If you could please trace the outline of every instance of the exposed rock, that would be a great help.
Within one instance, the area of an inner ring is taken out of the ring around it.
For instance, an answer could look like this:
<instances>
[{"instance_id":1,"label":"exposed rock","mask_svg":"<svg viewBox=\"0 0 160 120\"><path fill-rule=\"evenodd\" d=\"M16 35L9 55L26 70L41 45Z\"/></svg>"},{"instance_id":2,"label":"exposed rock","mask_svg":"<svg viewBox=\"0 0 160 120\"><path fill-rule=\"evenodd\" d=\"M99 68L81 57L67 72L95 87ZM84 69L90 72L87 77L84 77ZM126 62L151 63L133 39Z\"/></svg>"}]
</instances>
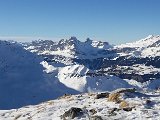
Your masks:
<instances>
[{"instance_id":1,"label":"exposed rock","mask_svg":"<svg viewBox=\"0 0 160 120\"><path fill-rule=\"evenodd\" d=\"M110 95L109 93L108 101L119 103L120 102L120 98L119 97L121 96L120 93L111 93Z\"/></svg>"},{"instance_id":2,"label":"exposed rock","mask_svg":"<svg viewBox=\"0 0 160 120\"><path fill-rule=\"evenodd\" d=\"M129 106L129 103L124 100L122 101L121 102L119 106L121 109L126 108L130 107Z\"/></svg>"},{"instance_id":3,"label":"exposed rock","mask_svg":"<svg viewBox=\"0 0 160 120\"><path fill-rule=\"evenodd\" d=\"M66 99L71 98L72 95L70 94L65 94L62 96L58 98L61 99Z\"/></svg>"},{"instance_id":4,"label":"exposed rock","mask_svg":"<svg viewBox=\"0 0 160 120\"><path fill-rule=\"evenodd\" d=\"M110 117L111 116L118 115L114 112L116 111L119 111L121 109L115 108L110 109L108 112Z\"/></svg>"},{"instance_id":5,"label":"exposed rock","mask_svg":"<svg viewBox=\"0 0 160 120\"><path fill-rule=\"evenodd\" d=\"M103 120L101 116L92 116L88 119L91 120Z\"/></svg>"},{"instance_id":6,"label":"exposed rock","mask_svg":"<svg viewBox=\"0 0 160 120\"><path fill-rule=\"evenodd\" d=\"M94 109L92 109L88 111L93 115L97 113L98 112Z\"/></svg>"},{"instance_id":7,"label":"exposed rock","mask_svg":"<svg viewBox=\"0 0 160 120\"><path fill-rule=\"evenodd\" d=\"M71 119L75 119L74 118L82 115L83 113L82 109L81 108L77 108L73 107L71 108L62 115L61 118L64 120L66 120L66 116L67 117Z\"/></svg>"},{"instance_id":8,"label":"exposed rock","mask_svg":"<svg viewBox=\"0 0 160 120\"><path fill-rule=\"evenodd\" d=\"M127 111L132 111L132 107L126 107L128 108L123 108L123 110L129 112Z\"/></svg>"},{"instance_id":9,"label":"exposed rock","mask_svg":"<svg viewBox=\"0 0 160 120\"><path fill-rule=\"evenodd\" d=\"M104 93L97 94L95 98L97 99L102 98L108 98L110 93L106 92Z\"/></svg>"},{"instance_id":10,"label":"exposed rock","mask_svg":"<svg viewBox=\"0 0 160 120\"><path fill-rule=\"evenodd\" d=\"M145 100L144 104L145 108L150 109L152 109L155 104L156 103L148 99L146 100Z\"/></svg>"},{"instance_id":11,"label":"exposed rock","mask_svg":"<svg viewBox=\"0 0 160 120\"><path fill-rule=\"evenodd\" d=\"M131 107L129 103L124 100L120 103L119 108L120 106L120 110L121 109L128 112L129 111L133 111L131 110L135 107L133 106Z\"/></svg>"},{"instance_id":12,"label":"exposed rock","mask_svg":"<svg viewBox=\"0 0 160 120\"><path fill-rule=\"evenodd\" d=\"M18 119L23 115L19 114L13 119L16 120Z\"/></svg>"},{"instance_id":13,"label":"exposed rock","mask_svg":"<svg viewBox=\"0 0 160 120\"><path fill-rule=\"evenodd\" d=\"M152 101L150 100L146 100L145 103L147 104L151 104Z\"/></svg>"}]
</instances>

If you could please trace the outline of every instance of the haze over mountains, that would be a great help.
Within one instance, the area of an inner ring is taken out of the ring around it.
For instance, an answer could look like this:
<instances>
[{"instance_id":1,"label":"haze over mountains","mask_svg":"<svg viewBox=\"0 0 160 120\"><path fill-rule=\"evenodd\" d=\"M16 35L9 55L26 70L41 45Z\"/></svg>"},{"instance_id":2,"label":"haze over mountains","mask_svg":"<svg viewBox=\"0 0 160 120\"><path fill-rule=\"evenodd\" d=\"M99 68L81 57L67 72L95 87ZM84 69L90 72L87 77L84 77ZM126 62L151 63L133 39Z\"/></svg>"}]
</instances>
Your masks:
<instances>
[{"instance_id":1,"label":"haze over mountains","mask_svg":"<svg viewBox=\"0 0 160 120\"><path fill-rule=\"evenodd\" d=\"M160 84L159 80L160 78L160 36L149 35L149 36L136 42L113 46L107 42L95 41L87 38L85 42L79 41L76 37L72 37L68 40L63 39L58 42L56 42L49 40L43 40L33 41L29 43L22 43L7 41L0 41L0 96L1 100L0 105L0 109L7 109L18 108L27 105L33 104L37 104L44 101L58 98L64 94L75 94L87 92L110 91L114 90L118 88L124 88L135 87L139 89L145 88L150 89L157 89Z\"/></svg>"}]
</instances>

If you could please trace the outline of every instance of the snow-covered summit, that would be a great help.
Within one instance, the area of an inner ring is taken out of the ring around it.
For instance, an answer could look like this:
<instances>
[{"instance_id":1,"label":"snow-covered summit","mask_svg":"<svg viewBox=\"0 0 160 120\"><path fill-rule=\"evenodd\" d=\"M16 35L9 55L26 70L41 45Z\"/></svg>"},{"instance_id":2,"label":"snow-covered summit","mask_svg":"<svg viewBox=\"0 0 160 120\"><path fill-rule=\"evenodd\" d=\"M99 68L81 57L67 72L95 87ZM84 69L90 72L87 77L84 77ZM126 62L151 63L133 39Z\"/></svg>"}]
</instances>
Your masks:
<instances>
[{"instance_id":1,"label":"snow-covered summit","mask_svg":"<svg viewBox=\"0 0 160 120\"><path fill-rule=\"evenodd\" d=\"M87 38L85 42L85 43L89 44L94 47L96 48L103 49L107 49L112 47L108 42L96 41L92 40L89 38Z\"/></svg>"},{"instance_id":2,"label":"snow-covered summit","mask_svg":"<svg viewBox=\"0 0 160 120\"><path fill-rule=\"evenodd\" d=\"M115 47L123 48L121 47L138 47L142 48L147 47L151 45L160 40L160 36L158 35L153 36L155 35L150 35L145 38L131 43L122 44Z\"/></svg>"},{"instance_id":3,"label":"snow-covered summit","mask_svg":"<svg viewBox=\"0 0 160 120\"><path fill-rule=\"evenodd\" d=\"M116 46L115 45L115 49L121 49L125 54L127 50L127 54L126 54L127 56L129 52L129 56L130 55L138 57L151 57L160 56L160 36L158 35L150 35L145 38L135 42L123 44Z\"/></svg>"}]
</instances>

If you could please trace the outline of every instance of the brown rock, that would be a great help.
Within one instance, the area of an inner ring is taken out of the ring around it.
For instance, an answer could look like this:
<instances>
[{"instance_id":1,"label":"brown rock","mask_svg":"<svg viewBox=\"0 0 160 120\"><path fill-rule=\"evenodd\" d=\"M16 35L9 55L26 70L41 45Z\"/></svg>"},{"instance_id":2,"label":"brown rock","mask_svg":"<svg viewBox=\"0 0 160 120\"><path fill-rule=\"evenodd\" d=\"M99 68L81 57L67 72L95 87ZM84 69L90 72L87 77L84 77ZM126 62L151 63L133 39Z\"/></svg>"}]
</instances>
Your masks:
<instances>
[{"instance_id":1,"label":"brown rock","mask_svg":"<svg viewBox=\"0 0 160 120\"><path fill-rule=\"evenodd\" d=\"M129 103L124 100L122 101L121 101L119 106L121 109L126 108L130 107L129 106Z\"/></svg>"},{"instance_id":2,"label":"brown rock","mask_svg":"<svg viewBox=\"0 0 160 120\"><path fill-rule=\"evenodd\" d=\"M120 97L120 93L111 93L110 95L109 93L108 101L110 101L118 103L120 102L120 98L118 97Z\"/></svg>"}]
</instances>

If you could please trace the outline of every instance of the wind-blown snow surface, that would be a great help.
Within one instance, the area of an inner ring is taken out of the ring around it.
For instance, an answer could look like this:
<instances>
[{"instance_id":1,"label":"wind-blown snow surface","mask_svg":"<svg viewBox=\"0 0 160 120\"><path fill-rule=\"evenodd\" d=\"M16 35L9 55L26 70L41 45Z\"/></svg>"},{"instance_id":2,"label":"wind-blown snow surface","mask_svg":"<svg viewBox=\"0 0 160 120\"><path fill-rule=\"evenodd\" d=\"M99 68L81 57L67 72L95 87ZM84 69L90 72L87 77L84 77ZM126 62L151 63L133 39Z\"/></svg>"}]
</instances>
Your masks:
<instances>
[{"instance_id":1,"label":"wind-blown snow surface","mask_svg":"<svg viewBox=\"0 0 160 120\"><path fill-rule=\"evenodd\" d=\"M33 106L26 106L19 109L14 109L6 111L4 111L0 110L0 119L3 120L31 120L29 119L36 120L62 120L60 116L62 115L72 107L76 107L80 108L84 111L84 115L80 117L77 117L73 120L90 120L88 116L101 116L103 120L159 120L160 118L160 103L159 101L160 97L159 93L153 92L154 93L149 92L145 93L146 92L142 93L136 93L132 96L135 96L130 98L125 98L125 101L130 102L128 103L134 106L136 106L130 111L118 110L116 111L112 114L110 114L111 109L115 108L119 108L119 104L117 103L112 102L108 102L107 98L95 99L95 94L97 93L87 94L89 93L79 95L62 97L56 100L53 100L49 101ZM93 109L98 112L93 115L89 112L92 108ZM151 101L151 103L146 103L146 99ZM71 119L66 119L69 120Z\"/></svg>"}]
</instances>

